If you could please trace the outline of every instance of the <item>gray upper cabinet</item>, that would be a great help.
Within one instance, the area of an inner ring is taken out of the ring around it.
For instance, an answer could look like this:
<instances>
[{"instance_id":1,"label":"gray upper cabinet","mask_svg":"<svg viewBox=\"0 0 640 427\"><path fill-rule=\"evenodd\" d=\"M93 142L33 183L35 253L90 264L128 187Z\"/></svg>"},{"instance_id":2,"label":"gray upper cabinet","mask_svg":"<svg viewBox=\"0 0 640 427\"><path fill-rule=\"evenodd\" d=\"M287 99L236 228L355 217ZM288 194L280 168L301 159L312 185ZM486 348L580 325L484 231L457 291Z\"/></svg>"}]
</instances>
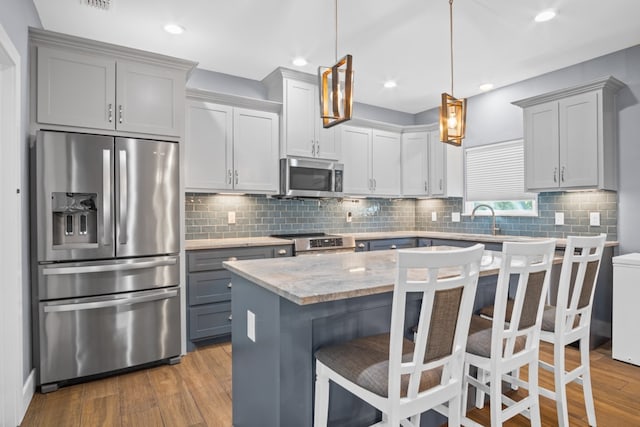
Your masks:
<instances>
[{"instance_id":1,"label":"gray upper cabinet","mask_svg":"<svg viewBox=\"0 0 640 427\"><path fill-rule=\"evenodd\" d=\"M428 130L407 132L402 134L402 195L408 197L461 197L463 193L463 161L461 148L441 143L439 139L439 132L436 128Z\"/></svg>"},{"instance_id":2,"label":"gray upper cabinet","mask_svg":"<svg viewBox=\"0 0 640 427\"><path fill-rule=\"evenodd\" d=\"M119 131L130 133L178 137L182 134L186 75L195 63L116 46L40 30L30 29L32 51L35 91L35 122L42 126L69 126L77 129Z\"/></svg>"},{"instance_id":3,"label":"gray upper cabinet","mask_svg":"<svg viewBox=\"0 0 640 427\"><path fill-rule=\"evenodd\" d=\"M185 148L185 188L189 191L216 192L221 191L236 191L266 194L272 194L278 191L279 126L278 115L273 112L255 110L211 103L191 98L187 103L187 118Z\"/></svg>"},{"instance_id":4,"label":"gray upper cabinet","mask_svg":"<svg viewBox=\"0 0 640 427\"><path fill-rule=\"evenodd\" d=\"M528 191L541 191L569 189L617 189L617 137L616 132L617 112L614 94L624 85L613 77L609 77L586 84L514 102L514 104L522 107L524 112L525 184Z\"/></svg>"}]
</instances>

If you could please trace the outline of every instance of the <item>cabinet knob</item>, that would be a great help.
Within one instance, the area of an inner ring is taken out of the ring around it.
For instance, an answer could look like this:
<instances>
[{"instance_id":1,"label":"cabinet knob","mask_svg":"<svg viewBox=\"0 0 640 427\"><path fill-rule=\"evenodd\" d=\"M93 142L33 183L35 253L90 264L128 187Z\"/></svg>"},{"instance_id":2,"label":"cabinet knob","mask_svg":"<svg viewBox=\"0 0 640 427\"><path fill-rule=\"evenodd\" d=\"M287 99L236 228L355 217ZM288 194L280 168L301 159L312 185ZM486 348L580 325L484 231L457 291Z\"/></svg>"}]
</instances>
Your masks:
<instances>
[{"instance_id":1,"label":"cabinet knob","mask_svg":"<svg viewBox=\"0 0 640 427\"><path fill-rule=\"evenodd\" d=\"M229 261L237 261L237 257L233 256L231 257L230 257L226 260Z\"/></svg>"},{"instance_id":2,"label":"cabinet knob","mask_svg":"<svg viewBox=\"0 0 640 427\"><path fill-rule=\"evenodd\" d=\"M393 245L391 245L390 249L397 249L397 247L394 243Z\"/></svg>"},{"instance_id":3,"label":"cabinet knob","mask_svg":"<svg viewBox=\"0 0 640 427\"><path fill-rule=\"evenodd\" d=\"M285 249L281 249L278 251L278 255L285 255L287 254L287 250Z\"/></svg>"},{"instance_id":4,"label":"cabinet knob","mask_svg":"<svg viewBox=\"0 0 640 427\"><path fill-rule=\"evenodd\" d=\"M358 246L358 248L365 248L365 244L363 243L359 243Z\"/></svg>"},{"instance_id":5,"label":"cabinet knob","mask_svg":"<svg viewBox=\"0 0 640 427\"><path fill-rule=\"evenodd\" d=\"M231 289L232 288L232 284L230 281L227 286L227 288Z\"/></svg>"},{"instance_id":6,"label":"cabinet knob","mask_svg":"<svg viewBox=\"0 0 640 427\"><path fill-rule=\"evenodd\" d=\"M228 320L228 321L232 321L232 315L229 315Z\"/></svg>"}]
</instances>

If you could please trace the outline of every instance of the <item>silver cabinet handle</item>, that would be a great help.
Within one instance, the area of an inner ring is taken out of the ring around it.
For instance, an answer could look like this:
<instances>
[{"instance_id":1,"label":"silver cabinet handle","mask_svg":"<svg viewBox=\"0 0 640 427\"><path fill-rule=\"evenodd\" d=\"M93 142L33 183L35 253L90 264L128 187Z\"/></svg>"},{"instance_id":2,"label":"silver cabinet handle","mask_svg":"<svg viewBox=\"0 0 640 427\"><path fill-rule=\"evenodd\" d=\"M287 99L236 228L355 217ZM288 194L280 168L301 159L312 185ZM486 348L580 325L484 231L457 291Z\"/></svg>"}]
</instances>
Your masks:
<instances>
[{"instance_id":1,"label":"silver cabinet handle","mask_svg":"<svg viewBox=\"0 0 640 427\"><path fill-rule=\"evenodd\" d=\"M365 248L365 244L363 243L359 243L358 246L358 248Z\"/></svg>"},{"instance_id":2,"label":"silver cabinet handle","mask_svg":"<svg viewBox=\"0 0 640 427\"><path fill-rule=\"evenodd\" d=\"M150 295L135 297L128 297L105 301L99 301L75 304L51 305L44 305L44 313L75 311L113 307L136 304L172 298L178 295L178 290L173 290L171 291L164 291Z\"/></svg>"},{"instance_id":3,"label":"silver cabinet handle","mask_svg":"<svg viewBox=\"0 0 640 427\"><path fill-rule=\"evenodd\" d=\"M229 315L228 320L228 321L232 321L232 315Z\"/></svg>"},{"instance_id":4,"label":"silver cabinet handle","mask_svg":"<svg viewBox=\"0 0 640 427\"><path fill-rule=\"evenodd\" d=\"M397 246L394 244L390 246L390 249L397 249Z\"/></svg>"},{"instance_id":5,"label":"silver cabinet handle","mask_svg":"<svg viewBox=\"0 0 640 427\"><path fill-rule=\"evenodd\" d=\"M278 251L278 255L285 255L287 254L287 250L285 249L281 249Z\"/></svg>"},{"instance_id":6,"label":"silver cabinet handle","mask_svg":"<svg viewBox=\"0 0 640 427\"><path fill-rule=\"evenodd\" d=\"M239 174L237 168L235 171L235 184L237 185L239 182Z\"/></svg>"},{"instance_id":7,"label":"silver cabinet handle","mask_svg":"<svg viewBox=\"0 0 640 427\"><path fill-rule=\"evenodd\" d=\"M565 182L565 166L562 166L561 168L561 172L560 176L561 182Z\"/></svg>"},{"instance_id":8,"label":"silver cabinet handle","mask_svg":"<svg viewBox=\"0 0 640 427\"><path fill-rule=\"evenodd\" d=\"M230 257L226 260L229 261L237 261L237 257L233 256L231 257Z\"/></svg>"},{"instance_id":9,"label":"silver cabinet handle","mask_svg":"<svg viewBox=\"0 0 640 427\"><path fill-rule=\"evenodd\" d=\"M428 189L427 185L427 181L424 181L424 190L426 193Z\"/></svg>"},{"instance_id":10,"label":"silver cabinet handle","mask_svg":"<svg viewBox=\"0 0 640 427\"><path fill-rule=\"evenodd\" d=\"M375 178L373 180L373 189L376 190L377 186L377 182Z\"/></svg>"},{"instance_id":11,"label":"silver cabinet handle","mask_svg":"<svg viewBox=\"0 0 640 427\"><path fill-rule=\"evenodd\" d=\"M228 169L228 184L232 184L232 175L233 177L232 171L231 169Z\"/></svg>"},{"instance_id":12,"label":"silver cabinet handle","mask_svg":"<svg viewBox=\"0 0 640 427\"><path fill-rule=\"evenodd\" d=\"M119 224L119 244L123 245L127 243L128 239L127 232L128 197L127 188L128 184L127 179L128 168L127 167L127 154L126 150L119 150L119 169L120 189Z\"/></svg>"},{"instance_id":13,"label":"silver cabinet handle","mask_svg":"<svg viewBox=\"0 0 640 427\"><path fill-rule=\"evenodd\" d=\"M554 169L553 175L553 179L554 183L555 183L559 182L557 180L557 172L558 168L556 166Z\"/></svg>"},{"instance_id":14,"label":"silver cabinet handle","mask_svg":"<svg viewBox=\"0 0 640 427\"><path fill-rule=\"evenodd\" d=\"M42 271L43 275L48 275L52 276L57 275L80 274L105 272L120 271L126 271L163 266L175 265L177 262L177 258L169 258L159 260L134 262L130 263L111 264L103 265L77 266L72 267L44 268Z\"/></svg>"},{"instance_id":15,"label":"silver cabinet handle","mask_svg":"<svg viewBox=\"0 0 640 427\"><path fill-rule=\"evenodd\" d=\"M111 245L111 235L110 231L112 230L111 223L111 166L111 159L112 151L109 149L104 149L102 153L103 155L102 174L103 186L102 203L103 207L102 214L103 222L102 239L102 243L105 247Z\"/></svg>"},{"instance_id":16,"label":"silver cabinet handle","mask_svg":"<svg viewBox=\"0 0 640 427\"><path fill-rule=\"evenodd\" d=\"M442 190L443 188L443 181L442 177L439 181L439 189Z\"/></svg>"},{"instance_id":17,"label":"silver cabinet handle","mask_svg":"<svg viewBox=\"0 0 640 427\"><path fill-rule=\"evenodd\" d=\"M119 123L123 123L123 106L121 105L119 105Z\"/></svg>"},{"instance_id":18,"label":"silver cabinet handle","mask_svg":"<svg viewBox=\"0 0 640 427\"><path fill-rule=\"evenodd\" d=\"M112 123L113 119L113 107L111 103L109 103L108 106L108 122L111 123Z\"/></svg>"},{"instance_id":19,"label":"silver cabinet handle","mask_svg":"<svg viewBox=\"0 0 640 427\"><path fill-rule=\"evenodd\" d=\"M232 284L230 281L227 286L227 288L231 289L232 288Z\"/></svg>"},{"instance_id":20,"label":"silver cabinet handle","mask_svg":"<svg viewBox=\"0 0 640 427\"><path fill-rule=\"evenodd\" d=\"M316 141L316 155L319 156L320 156L320 148L319 141Z\"/></svg>"},{"instance_id":21,"label":"silver cabinet handle","mask_svg":"<svg viewBox=\"0 0 640 427\"><path fill-rule=\"evenodd\" d=\"M312 157L315 157L316 153L315 155L315 141L313 140L311 140L312 145L312 149L311 151Z\"/></svg>"}]
</instances>

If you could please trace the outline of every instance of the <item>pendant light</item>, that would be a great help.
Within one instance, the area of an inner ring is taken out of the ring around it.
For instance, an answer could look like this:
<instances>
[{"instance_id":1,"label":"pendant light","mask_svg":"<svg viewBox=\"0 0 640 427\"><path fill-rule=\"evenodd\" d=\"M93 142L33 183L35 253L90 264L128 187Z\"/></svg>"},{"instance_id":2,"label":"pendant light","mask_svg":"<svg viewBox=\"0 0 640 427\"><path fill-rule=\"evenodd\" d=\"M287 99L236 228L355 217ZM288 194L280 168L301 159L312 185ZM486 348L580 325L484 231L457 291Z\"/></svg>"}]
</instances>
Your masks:
<instances>
[{"instance_id":1,"label":"pendant light","mask_svg":"<svg viewBox=\"0 0 640 427\"><path fill-rule=\"evenodd\" d=\"M453 0L449 0L450 22L450 57L451 79L451 95L442 92L442 96L440 110L440 140L444 143L448 143L460 147L465 136L466 106L466 99L456 99L453 95Z\"/></svg>"},{"instance_id":2,"label":"pendant light","mask_svg":"<svg viewBox=\"0 0 640 427\"><path fill-rule=\"evenodd\" d=\"M335 0L335 54L336 64L331 67L319 67L318 74L320 91L320 106L322 122L324 128L328 128L351 119L352 115L353 91L353 80L352 57L349 53L338 61L338 0Z\"/></svg>"}]
</instances>

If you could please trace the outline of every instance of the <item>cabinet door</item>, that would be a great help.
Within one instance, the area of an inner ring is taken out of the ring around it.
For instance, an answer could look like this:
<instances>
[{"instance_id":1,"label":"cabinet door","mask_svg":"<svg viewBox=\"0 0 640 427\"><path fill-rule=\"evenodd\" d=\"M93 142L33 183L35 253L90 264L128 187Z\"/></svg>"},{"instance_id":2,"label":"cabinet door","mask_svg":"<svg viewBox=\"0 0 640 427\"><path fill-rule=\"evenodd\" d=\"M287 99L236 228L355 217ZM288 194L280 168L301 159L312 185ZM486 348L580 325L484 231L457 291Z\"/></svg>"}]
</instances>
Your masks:
<instances>
[{"instance_id":1,"label":"cabinet door","mask_svg":"<svg viewBox=\"0 0 640 427\"><path fill-rule=\"evenodd\" d=\"M386 196L400 196L401 188L400 134L390 132L374 131L372 141L372 167L373 193L377 195Z\"/></svg>"},{"instance_id":2,"label":"cabinet door","mask_svg":"<svg viewBox=\"0 0 640 427\"><path fill-rule=\"evenodd\" d=\"M316 153L316 157L329 160L339 160L341 157L341 147L340 138L337 137L336 132L336 127L332 127L327 129L323 128L320 116L319 105L316 110L317 136ZM315 103L318 104L319 101Z\"/></svg>"},{"instance_id":3,"label":"cabinet door","mask_svg":"<svg viewBox=\"0 0 640 427\"><path fill-rule=\"evenodd\" d=\"M315 127L316 127L315 115L317 100L317 89L315 85L309 83L286 79L284 108L285 122L285 145L286 155L294 156L315 157L316 145Z\"/></svg>"},{"instance_id":4,"label":"cabinet door","mask_svg":"<svg viewBox=\"0 0 640 427\"><path fill-rule=\"evenodd\" d=\"M429 191L431 196L445 196L445 185L446 145L439 140L439 131L434 131L429 133L429 165L428 169L429 175Z\"/></svg>"},{"instance_id":5,"label":"cabinet door","mask_svg":"<svg viewBox=\"0 0 640 427\"><path fill-rule=\"evenodd\" d=\"M568 97L559 101L559 107L560 175L560 187L592 187L598 185L598 104L597 93L593 92Z\"/></svg>"},{"instance_id":6,"label":"cabinet door","mask_svg":"<svg viewBox=\"0 0 640 427\"><path fill-rule=\"evenodd\" d=\"M118 61L117 66L117 84L116 99L118 104L116 113L118 130L161 135L180 136L181 118L184 110L184 84L180 79L184 78L180 72L170 69L132 62Z\"/></svg>"},{"instance_id":7,"label":"cabinet door","mask_svg":"<svg viewBox=\"0 0 640 427\"><path fill-rule=\"evenodd\" d=\"M370 167L371 163L370 152L372 133L370 129L360 128L340 125L340 136L342 147L342 161L344 165L344 171L343 182L344 193L348 195L367 195L371 194L372 182L370 172Z\"/></svg>"},{"instance_id":8,"label":"cabinet door","mask_svg":"<svg viewBox=\"0 0 640 427\"><path fill-rule=\"evenodd\" d=\"M115 129L115 79L116 65L114 60L101 57L42 47L38 47L37 54L37 122L42 123L56 124L101 129Z\"/></svg>"},{"instance_id":9,"label":"cabinet door","mask_svg":"<svg viewBox=\"0 0 640 427\"><path fill-rule=\"evenodd\" d=\"M232 124L233 116L231 107L198 101L189 101L187 108L187 120L185 144L185 189L193 191L227 190L232 188Z\"/></svg>"},{"instance_id":10,"label":"cabinet door","mask_svg":"<svg viewBox=\"0 0 640 427\"><path fill-rule=\"evenodd\" d=\"M558 136L558 102L551 102L526 108L524 112L525 158L525 176L527 189L551 189L559 187L559 159Z\"/></svg>"},{"instance_id":11,"label":"cabinet door","mask_svg":"<svg viewBox=\"0 0 640 427\"><path fill-rule=\"evenodd\" d=\"M401 153L402 159L401 163L402 173L402 194L405 196L425 196L428 194L427 171L428 149L428 134L425 132L416 132L412 133L406 133L402 135L402 140Z\"/></svg>"},{"instance_id":12,"label":"cabinet door","mask_svg":"<svg viewBox=\"0 0 640 427\"><path fill-rule=\"evenodd\" d=\"M234 189L243 191L264 192L278 192L278 170L279 148L278 139L279 133L278 116L274 113L235 108L234 113L234 142L233 146L234 170Z\"/></svg>"}]
</instances>

